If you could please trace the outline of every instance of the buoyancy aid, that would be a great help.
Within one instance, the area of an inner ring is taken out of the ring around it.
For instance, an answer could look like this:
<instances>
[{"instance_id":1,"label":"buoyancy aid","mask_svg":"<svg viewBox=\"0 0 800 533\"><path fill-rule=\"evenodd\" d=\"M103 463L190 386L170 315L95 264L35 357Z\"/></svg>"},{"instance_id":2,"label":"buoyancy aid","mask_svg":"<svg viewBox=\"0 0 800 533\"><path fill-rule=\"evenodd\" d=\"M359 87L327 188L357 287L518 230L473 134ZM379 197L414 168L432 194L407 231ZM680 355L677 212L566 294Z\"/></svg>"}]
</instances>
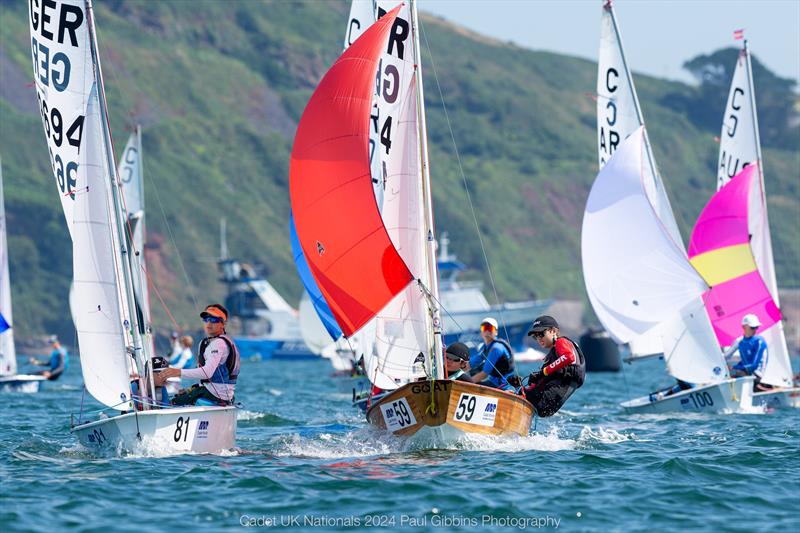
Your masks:
<instances>
[{"instance_id":1,"label":"buoyancy aid","mask_svg":"<svg viewBox=\"0 0 800 533\"><path fill-rule=\"evenodd\" d=\"M228 348L228 355L224 362L221 362L209 379L201 380L201 383L235 384L238 377L240 366L240 358L238 349L232 339L225 334L214 337L208 337L203 339L200 344L198 352L199 367L205 366L205 350L210 344L212 340L218 338L224 341Z\"/></svg>"},{"instance_id":2,"label":"buoyancy aid","mask_svg":"<svg viewBox=\"0 0 800 533\"><path fill-rule=\"evenodd\" d=\"M497 338L492 341L489 345L484 345L482 352L484 357L484 361L488 360L488 355L494 343L499 343L506 348L507 352L506 356L498 360L496 364L494 364L489 374L491 376L499 379L506 378L515 372L513 356L513 351L509 343L503 339Z\"/></svg>"},{"instance_id":3,"label":"buoyancy aid","mask_svg":"<svg viewBox=\"0 0 800 533\"><path fill-rule=\"evenodd\" d=\"M571 339L565 336L559 336L559 339L563 338L567 340L571 343L575 350L577 357L575 362L543 378L546 380L557 378L564 379L569 379L575 382L579 386L583 385L585 378L586 368L585 357L579 345ZM559 356L554 345L546 355L543 362L543 368L557 360Z\"/></svg>"}]
</instances>

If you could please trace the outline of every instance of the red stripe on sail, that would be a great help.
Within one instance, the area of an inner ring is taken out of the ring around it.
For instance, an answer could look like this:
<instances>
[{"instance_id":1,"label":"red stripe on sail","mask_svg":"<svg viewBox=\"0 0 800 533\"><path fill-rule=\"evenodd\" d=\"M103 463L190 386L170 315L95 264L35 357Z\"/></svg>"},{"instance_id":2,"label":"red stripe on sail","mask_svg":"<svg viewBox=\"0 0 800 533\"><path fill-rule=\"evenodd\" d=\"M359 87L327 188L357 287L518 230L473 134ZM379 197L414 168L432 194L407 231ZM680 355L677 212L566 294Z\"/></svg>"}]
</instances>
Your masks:
<instances>
[{"instance_id":1,"label":"red stripe on sail","mask_svg":"<svg viewBox=\"0 0 800 533\"><path fill-rule=\"evenodd\" d=\"M369 162L369 121L379 57L387 45L389 33L399 11L399 5L374 24L342 54L323 78L309 101L298 125L290 162L290 194L297 234L312 273L342 331L348 336L356 332L413 280L413 276L393 245L383 223L374 195Z\"/></svg>"}]
</instances>

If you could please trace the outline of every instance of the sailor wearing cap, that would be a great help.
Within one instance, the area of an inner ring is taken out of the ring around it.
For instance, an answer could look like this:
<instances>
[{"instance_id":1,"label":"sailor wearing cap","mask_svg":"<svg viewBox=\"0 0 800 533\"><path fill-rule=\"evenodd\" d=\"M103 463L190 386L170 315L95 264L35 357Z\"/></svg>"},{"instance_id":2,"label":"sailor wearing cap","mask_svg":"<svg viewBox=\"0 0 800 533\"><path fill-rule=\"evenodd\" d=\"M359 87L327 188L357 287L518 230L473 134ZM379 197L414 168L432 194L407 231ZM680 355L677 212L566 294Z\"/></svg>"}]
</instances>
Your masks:
<instances>
[{"instance_id":1,"label":"sailor wearing cap","mask_svg":"<svg viewBox=\"0 0 800 533\"><path fill-rule=\"evenodd\" d=\"M210 304L200 315L203 320L207 337L201 341L198 351L198 367L189 369L168 368L157 373L154 377L155 384L160 387L169 377L180 377L184 379L199 379L200 383L180 392L174 396L171 403L175 405L194 405L200 400L214 404L233 404L235 388L240 366L239 352L233 340L225 332L225 324L228 318L227 308L219 304Z\"/></svg>"},{"instance_id":2,"label":"sailor wearing cap","mask_svg":"<svg viewBox=\"0 0 800 533\"><path fill-rule=\"evenodd\" d=\"M479 383L503 390L516 392L513 386L508 383L508 379L515 375L514 361L510 345L504 340L498 338L498 322L493 317L487 317L482 320L480 328L480 334L484 341L478 355L470 359L470 365L479 370L472 375L473 382Z\"/></svg>"},{"instance_id":3,"label":"sailor wearing cap","mask_svg":"<svg viewBox=\"0 0 800 533\"><path fill-rule=\"evenodd\" d=\"M767 390L772 387L760 383L768 358L768 347L764 338L756 333L761 324L756 314L746 314L742 320L743 336L736 339L733 343L725 352L726 360L738 350L740 358L739 362L730 368L731 377L736 377L753 375L755 378L754 389Z\"/></svg>"},{"instance_id":4,"label":"sailor wearing cap","mask_svg":"<svg viewBox=\"0 0 800 533\"><path fill-rule=\"evenodd\" d=\"M445 357L448 379L469 382L474 382L467 372L469 368L470 350L464 343L457 342L448 346L446 350Z\"/></svg>"},{"instance_id":5,"label":"sailor wearing cap","mask_svg":"<svg viewBox=\"0 0 800 533\"><path fill-rule=\"evenodd\" d=\"M557 412L574 392L583 384L585 377L585 359L579 345L565 336L561 336L558 322L552 316L544 315L535 319L528 332L528 336L533 336L543 349L549 350L544 359L542 370L531 374L524 392L526 398L534 407L538 416L543 417L551 416Z\"/></svg>"}]
</instances>

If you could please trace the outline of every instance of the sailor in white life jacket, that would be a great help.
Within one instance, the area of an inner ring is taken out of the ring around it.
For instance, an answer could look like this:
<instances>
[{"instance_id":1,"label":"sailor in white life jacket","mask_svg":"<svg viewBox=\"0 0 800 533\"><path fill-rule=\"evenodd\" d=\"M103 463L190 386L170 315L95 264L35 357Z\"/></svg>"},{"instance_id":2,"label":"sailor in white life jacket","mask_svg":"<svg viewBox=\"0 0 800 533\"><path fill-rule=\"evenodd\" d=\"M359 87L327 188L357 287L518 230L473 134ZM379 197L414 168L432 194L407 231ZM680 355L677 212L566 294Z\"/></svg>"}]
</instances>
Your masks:
<instances>
[{"instance_id":1,"label":"sailor in white life jacket","mask_svg":"<svg viewBox=\"0 0 800 533\"><path fill-rule=\"evenodd\" d=\"M229 405L233 403L235 388L240 366L239 352L233 340L225 332L225 324L228 318L228 313L224 306L217 304L210 304L200 315L204 322L204 327L207 337L201 341L198 350L198 367L189 369L168 368L154 375L154 383L158 386L171 377L180 377L184 379L199 379L200 383L178 393L172 398L171 405L193 405L197 404L214 405Z\"/></svg>"}]
</instances>

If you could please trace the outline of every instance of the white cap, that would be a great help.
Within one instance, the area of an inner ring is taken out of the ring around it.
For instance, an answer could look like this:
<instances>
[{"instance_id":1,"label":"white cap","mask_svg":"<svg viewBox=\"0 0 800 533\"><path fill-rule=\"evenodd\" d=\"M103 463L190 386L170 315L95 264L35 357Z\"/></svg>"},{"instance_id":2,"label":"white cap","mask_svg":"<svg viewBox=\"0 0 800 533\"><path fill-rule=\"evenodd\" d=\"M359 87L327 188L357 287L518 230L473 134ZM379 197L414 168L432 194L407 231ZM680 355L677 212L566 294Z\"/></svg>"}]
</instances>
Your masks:
<instances>
[{"instance_id":1,"label":"white cap","mask_svg":"<svg viewBox=\"0 0 800 533\"><path fill-rule=\"evenodd\" d=\"M759 319L756 314L746 314L742 320L742 325L751 327L756 328L761 326Z\"/></svg>"},{"instance_id":2,"label":"white cap","mask_svg":"<svg viewBox=\"0 0 800 533\"><path fill-rule=\"evenodd\" d=\"M481 321L481 325L485 324L489 324L493 326L496 329L498 329L498 323L495 318L490 317L486 317Z\"/></svg>"}]
</instances>

